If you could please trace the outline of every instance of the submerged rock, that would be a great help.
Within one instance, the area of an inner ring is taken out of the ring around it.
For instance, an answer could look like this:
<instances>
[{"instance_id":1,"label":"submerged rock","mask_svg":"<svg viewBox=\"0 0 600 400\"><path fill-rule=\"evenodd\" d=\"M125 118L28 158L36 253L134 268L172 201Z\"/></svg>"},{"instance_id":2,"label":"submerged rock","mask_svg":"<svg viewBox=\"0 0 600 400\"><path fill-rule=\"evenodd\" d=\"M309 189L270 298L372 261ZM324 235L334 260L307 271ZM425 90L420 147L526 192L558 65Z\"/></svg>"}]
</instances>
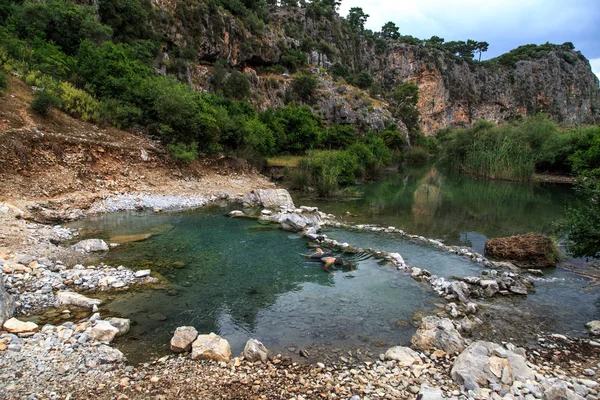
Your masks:
<instances>
[{"instance_id":1,"label":"submerged rock","mask_svg":"<svg viewBox=\"0 0 600 400\"><path fill-rule=\"evenodd\" d=\"M450 354L462 351L465 347L465 342L461 335L455 328L451 320L447 318L442 319L435 316L429 316L424 318L419 328L411 340L414 347L420 350L427 351L435 349L440 349Z\"/></svg>"},{"instance_id":2,"label":"submerged rock","mask_svg":"<svg viewBox=\"0 0 600 400\"><path fill-rule=\"evenodd\" d=\"M534 380L534 372L527 364L525 353L523 349L508 350L495 343L482 341L477 341L471 345L458 356L453 365L451 372L452 379L459 384L464 385L467 390L476 390L481 387L486 387L490 383L502 383L506 385L511 386L514 381L519 381L524 382L529 379Z\"/></svg>"},{"instance_id":3,"label":"submerged rock","mask_svg":"<svg viewBox=\"0 0 600 400\"><path fill-rule=\"evenodd\" d=\"M118 244L122 244L141 241L145 240L151 237L153 235L149 233L143 233L141 234L127 235L111 237L109 240L109 242Z\"/></svg>"},{"instance_id":4,"label":"submerged rock","mask_svg":"<svg viewBox=\"0 0 600 400\"><path fill-rule=\"evenodd\" d=\"M210 335L199 335L192 345L192 352L191 359L208 360L213 360L221 362L228 362L231 358L231 349L228 341L213 333L208 334Z\"/></svg>"},{"instance_id":5,"label":"submerged rock","mask_svg":"<svg viewBox=\"0 0 600 400\"><path fill-rule=\"evenodd\" d=\"M266 363L268 359L268 352L265 346L259 341L255 339L249 339L246 344L243 353L244 358L250 362L261 361L264 363Z\"/></svg>"},{"instance_id":6,"label":"submerged rock","mask_svg":"<svg viewBox=\"0 0 600 400\"><path fill-rule=\"evenodd\" d=\"M194 327L190 326L183 326L176 329L173 337L170 342L170 348L172 352L179 353L184 352L188 352L192 349L192 344L198 336L198 332Z\"/></svg>"},{"instance_id":7,"label":"submerged rock","mask_svg":"<svg viewBox=\"0 0 600 400\"><path fill-rule=\"evenodd\" d=\"M100 239L88 239L79 242L72 246L71 247L73 250L85 253L105 251L109 250L109 247L105 241Z\"/></svg>"},{"instance_id":8,"label":"submerged rock","mask_svg":"<svg viewBox=\"0 0 600 400\"><path fill-rule=\"evenodd\" d=\"M495 238L490 240L485 243L485 251L486 255L510 262L521 268L534 268L553 267L557 265L558 257L558 253L555 245L549 237L537 234L527 234L529 235L514 236L502 238Z\"/></svg>"}]
</instances>

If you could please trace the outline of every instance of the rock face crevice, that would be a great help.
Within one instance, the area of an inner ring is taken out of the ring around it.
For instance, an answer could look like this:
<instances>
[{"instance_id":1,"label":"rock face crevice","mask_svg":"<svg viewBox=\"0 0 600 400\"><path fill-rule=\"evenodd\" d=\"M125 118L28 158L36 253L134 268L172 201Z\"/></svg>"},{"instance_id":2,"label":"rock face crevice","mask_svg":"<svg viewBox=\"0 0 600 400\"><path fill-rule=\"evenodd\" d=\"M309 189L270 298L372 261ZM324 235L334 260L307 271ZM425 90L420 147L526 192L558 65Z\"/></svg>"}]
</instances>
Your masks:
<instances>
[{"instance_id":1,"label":"rock face crevice","mask_svg":"<svg viewBox=\"0 0 600 400\"><path fill-rule=\"evenodd\" d=\"M417 107L421 115L421 127L426 134L433 134L443 128L463 126L482 118L499 123L520 116L547 113L558 122L570 124L595 123L600 121L600 92L598 79L591 70L590 63L581 53L564 46L558 46L555 50L507 64L483 62L468 62L456 59L436 47L388 41L383 48L370 39L351 34L339 16L329 19L308 16L302 8L274 8L270 14L270 23L259 33L254 32L239 19L221 10L209 10L207 5L192 9L182 1L175 2L157 1L154 7L169 17L169 25L154 27L180 47L193 47L198 53L198 63L187 67L187 79L200 90L210 90L208 79L212 72L208 65L221 58L229 66L243 70L252 83L254 95L251 100L257 108L278 107L285 103L284 93L290 83L278 75L257 76L256 68L281 63L284 55L290 50L302 50L305 38L319 44L306 52L309 63L327 71L338 61L355 73L363 70L371 73L386 91L392 90L401 83L414 82L419 86L419 102ZM397 122L389 117L387 109L362 111L359 98L340 103L336 85L321 84L324 95L308 106L321 113L327 123L352 123L363 124L370 129L378 129L383 124Z\"/></svg>"}]
</instances>

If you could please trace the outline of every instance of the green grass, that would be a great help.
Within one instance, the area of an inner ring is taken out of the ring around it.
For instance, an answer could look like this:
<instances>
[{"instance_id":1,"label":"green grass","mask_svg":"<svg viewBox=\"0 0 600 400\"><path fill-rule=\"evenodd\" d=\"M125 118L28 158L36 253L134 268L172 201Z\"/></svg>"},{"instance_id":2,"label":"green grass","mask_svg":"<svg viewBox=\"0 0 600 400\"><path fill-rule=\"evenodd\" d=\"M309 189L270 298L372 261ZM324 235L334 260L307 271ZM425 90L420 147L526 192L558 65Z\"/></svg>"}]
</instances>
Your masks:
<instances>
[{"instance_id":1,"label":"green grass","mask_svg":"<svg viewBox=\"0 0 600 400\"><path fill-rule=\"evenodd\" d=\"M274 157L267 158L267 166L272 167L281 167L296 168L299 164L303 160L307 158L304 156L278 156Z\"/></svg>"}]
</instances>

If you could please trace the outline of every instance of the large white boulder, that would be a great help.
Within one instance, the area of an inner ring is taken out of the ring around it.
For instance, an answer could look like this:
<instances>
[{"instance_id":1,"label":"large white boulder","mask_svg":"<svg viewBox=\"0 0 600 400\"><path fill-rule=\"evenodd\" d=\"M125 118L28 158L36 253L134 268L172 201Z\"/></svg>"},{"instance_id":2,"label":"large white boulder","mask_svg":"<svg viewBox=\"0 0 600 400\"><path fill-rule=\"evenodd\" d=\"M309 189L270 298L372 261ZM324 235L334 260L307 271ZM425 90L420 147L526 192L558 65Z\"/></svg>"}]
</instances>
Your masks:
<instances>
[{"instance_id":1,"label":"large white boulder","mask_svg":"<svg viewBox=\"0 0 600 400\"><path fill-rule=\"evenodd\" d=\"M198 332L194 327L190 326L183 326L177 328L175 332L173 337L170 342L170 350L176 353L187 352L191 351L192 344L198 336Z\"/></svg>"},{"instance_id":2,"label":"large white boulder","mask_svg":"<svg viewBox=\"0 0 600 400\"><path fill-rule=\"evenodd\" d=\"M109 247L105 241L101 239L88 239L79 242L70 247L72 249L84 253L107 251L109 250Z\"/></svg>"},{"instance_id":3,"label":"large white boulder","mask_svg":"<svg viewBox=\"0 0 600 400\"><path fill-rule=\"evenodd\" d=\"M471 345L458 356L453 365L451 372L452 379L459 384L464 385L466 389L473 390L482 387L486 387L489 383L494 382L502 383L508 386L512 385L513 381L518 380L522 382L535 379L534 372L527 364L525 356L525 351L522 349L508 350L501 346L492 342L478 341Z\"/></svg>"},{"instance_id":4,"label":"large white boulder","mask_svg":"<svg viewBox=\"0 0 600 400\"><path fill-rule=\"evenodd\" d=\"M428 316L423 319L421 325L413 337L411 341L414 347L419 350L428 351L435 349L440 349L449 354L462 351L465 347L465 342L461 335L455 328L451 320L447 318L441 318L434 316Z\"/></svg>"},{"instance_id":5,"label":"large white boulder","mask_svg":"<svg viewBox=\"0 0 600 400\"><path fill-rule=\"evenodd\" d=\"M117 332L116 336L120 336L124 335L129 332L130 326L130 319L112 317L114 318L109 318L107 321L114 327L118 329L118 334Z\"/></svg>"},{"instance_id":6,"label":"large white boulder","mask_svg":"<svg viewBox=\"0 0 600 400\"><path fill-rule=\"evenodd\" d=\"M192 359L207 360L213 360L221 362L228 362L231 358L231 349L229 343L224 339L213 333L208 334L210 335L199 335L192 345Z\"/></svg>"},{"instance_id":7,"label":"large white boulder","mask_svg":"<svg viewBox=\"0 0 600 400\"><path fill-rule=\"evenodd\" d=\"M56 294L60 305L72 305L87 308L93 308L94 305L101 305L101 300L97 299L89 298L81 294L73 292L60 291Z\"/></svg>"},{"instance_id":8,"label":"large white boulder","mask_svg":"<svg viewBox=\"0 0 600 400\"><path fill-rule=\"evenodd\" d=\"M245 206L257 206L269 209L278 209L281 207L285 207L291 209L295 208L293 201L288 191L284 189L260 189L258 190L253 190L245 195L242 200Z\"/></svg>"},{"instance_id":9,"label":"large white boulder","mask_svg":"<svg viewBox=\"0 0 600 400\"><path fill-rule=\"evenodd\" d=\"M111 342L119 332L118 328L111 325L109 321L99 320L95 324L91 329L90 338L95 341Z\"/></svg>"},{"instance_id":10,"label":"large white boulder","mask_svg":"<svg viewBox=\"0 0 600 400\"><path fill-rule=\"evenodd\" d=\"M393 360L397 361L399 365L406 366L410 366L414 364L421 364L422 360L417 352L407 347L400 346L396 346L389 349L385 354L385 360Z\"/></svg>"},{"instance_id":11,"label":"large white boulder","mask_svg":"<svg viewBox=\"0 0 600 400\"><path fill-rule=\"evenodd\" d=\"M596 336L600 336L600 320L595 320L587 323L585 326L588 330L591 335Z\"/></svg>"}]
</instances>

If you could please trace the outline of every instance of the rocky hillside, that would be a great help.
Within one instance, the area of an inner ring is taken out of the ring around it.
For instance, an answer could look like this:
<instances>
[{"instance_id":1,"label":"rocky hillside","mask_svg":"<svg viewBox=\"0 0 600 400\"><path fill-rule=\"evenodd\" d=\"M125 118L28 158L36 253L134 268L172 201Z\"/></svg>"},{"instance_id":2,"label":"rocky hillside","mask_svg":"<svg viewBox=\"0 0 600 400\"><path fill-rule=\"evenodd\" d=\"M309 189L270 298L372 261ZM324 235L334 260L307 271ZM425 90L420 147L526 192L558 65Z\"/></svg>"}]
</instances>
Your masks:
<instances>
[{"instance_id":1,"label":"rocky hillside","mask_svg":"<svg viewBox=\"0 0 600 400\"><path fill-rule=\"evenodd\" d=\"M178 48L193 49L197 54L178 71L203 90L209 90L207 83L213 62L221 58L228 65L244 71L251 79L254 88L253 103L260 108L284 105L285 78L263 73L266 68L284 63L286 55L292 48L306 53L310 64L320 67L321 85L321 96L310 106L330 122L349 123L365 121L368 127L378 127L390 122L386 104L368 106L360 103L367 94L348 99L338 93L339 85L333 85L331 78L323 77L337 61L353 73L368 71L375 79L380 90L367 103L371 103L403 82L416 82L419 87L418 109L421 115L421 127L428 135L447 127L460 126L480 118L501 122L519 115L530 115L542 112L550 114L556 121L569 124L596 123L600 118L600 91L597 77L592 72L588 60L568 44L559 46L544 45L528 52L520 48L497 59L484 62L466 61L449 54L441 48L421 42L375 38L354 33L336 13L330 17L314 15L310 8L292 7L271 7L265 24L235 16L209 1L156 1L153 6L159 18L155 18L154 29L162 33ZM157 62L157 71L174 62L167 45L164 54Z\"/></svg>"}]
</instances>

